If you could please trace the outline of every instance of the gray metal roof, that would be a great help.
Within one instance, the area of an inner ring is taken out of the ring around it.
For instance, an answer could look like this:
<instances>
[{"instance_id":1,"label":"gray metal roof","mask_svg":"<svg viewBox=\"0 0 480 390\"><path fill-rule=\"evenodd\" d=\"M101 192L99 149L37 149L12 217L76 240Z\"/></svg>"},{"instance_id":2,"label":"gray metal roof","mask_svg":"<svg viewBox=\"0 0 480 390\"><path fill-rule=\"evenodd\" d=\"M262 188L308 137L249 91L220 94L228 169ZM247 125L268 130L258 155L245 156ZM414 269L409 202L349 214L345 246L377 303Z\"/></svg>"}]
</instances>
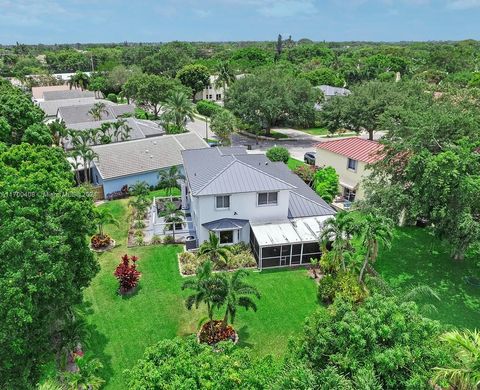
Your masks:
<instances>
[{"instance_id":1,"label":"gray metal roof","mask_svg":"<svg viewBox=\"0 0 480 390\"><path fill-rule=\"evenodd\" d=\"M95 98L95 93L92 91L84 91L77 89L71 89L71 90L43 91L43 97L45 101L47 101L69 99L85 98L88 97Z\"/></svg>"},{"instance_id":2,"label":"gray metal roof","mask_svg":"<svg viewBox=\"0 0 480 390\"><path fill-rule=\"evenodd\" d=\"M316 88L321 89L325 97L338 96L345 96L350 95L351 91L345 88L336 87L327 85L321 85Z\"/></svg>"},{"instance_id":3,"label":"gray metal roof","mask_svg":"<svg viewBox=\"0 0 480 390\"><path fill-rule=\"evenodd\" d=\"M202 224L206 229L213 231L230 230L234 230L243 228L249 221L243 219L225 218L221 219Z\"/></svg>"},{"instance_id":4,"label":"gray metal roof","mask_svg":"<svg viewBox=\"0 0 480 390\"><path fill-rule=\"evenodd\" d=\"M87 98L68 99L56 100L46 101L42 101L38 102L39 107L45 112L46 116L56 116L59 108L62 107L88 104L96 102L96 99L92 97L85 97Z\"/></svg>"},{"instance_id":5,"label":"gray metal roof","mask_svg":"<svg viewBox=\"0 0 480 390\"><path fill-rule=\"evenodd\" d=\"M185 172L193 195L228 194L239 192L256 192L267 191L290 190L289 218L294 218L336 214L332 208L282 162L270 162L265 155L257 154L246 154L245 148L210 148L199 150L190 150L182 152L184 163Z\"/></svg>"},{"instance_id":6,"label":"gray metal roof","mask_svg":"<svg viewBox=\"0 0 480 390\"><path fill-rule=\"evenodd\" d=\"M94 163L103 179L111 179L119 177L139 174L158 170L164 168L181 165L182 161L181 151L189 147L202 148L207 148L208 146L204 140L194 132L174 135L167 135L125 142L114 143L105 145L100 145L91 147L98 156Z\"/></svg>"}]
</instances>

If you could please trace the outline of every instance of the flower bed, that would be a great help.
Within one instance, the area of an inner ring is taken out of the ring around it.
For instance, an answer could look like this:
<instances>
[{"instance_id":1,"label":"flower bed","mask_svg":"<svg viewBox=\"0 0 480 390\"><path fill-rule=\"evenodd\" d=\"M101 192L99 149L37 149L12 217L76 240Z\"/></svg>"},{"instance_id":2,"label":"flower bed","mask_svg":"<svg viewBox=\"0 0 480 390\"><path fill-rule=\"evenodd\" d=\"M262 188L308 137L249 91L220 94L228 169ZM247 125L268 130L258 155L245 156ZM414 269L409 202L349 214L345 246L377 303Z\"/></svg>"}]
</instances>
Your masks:
<instances>
[{"instance_id":1,"label":"flower bed","mask_svg":"<svg viewBox=\"0 0 480 390\"><path fill-rule=\"evenodd\" d=\"M238 341L238 335L232 326L228 325L223 329L223 321L219 320L213 320L213 334L211 331L211 322L209 321L202 326L197 336L198 341L201 343L206 343L210 345L216 344L222 341L227 341L229 340L235 343L239 342Z\"/></svg>"},{"instance_id":2,"label":"flower bed","mask_svg":"<svg viewBox=\"0 0 480 390\"><path fill-rule=\"evenodd\" d=\"M91 249L98 252L105 251L115 246L115 242L108 234L104 234L103 236L97 234L93 236L92 236L90 242L91 240Z\"/></svg>"}]
</instances>

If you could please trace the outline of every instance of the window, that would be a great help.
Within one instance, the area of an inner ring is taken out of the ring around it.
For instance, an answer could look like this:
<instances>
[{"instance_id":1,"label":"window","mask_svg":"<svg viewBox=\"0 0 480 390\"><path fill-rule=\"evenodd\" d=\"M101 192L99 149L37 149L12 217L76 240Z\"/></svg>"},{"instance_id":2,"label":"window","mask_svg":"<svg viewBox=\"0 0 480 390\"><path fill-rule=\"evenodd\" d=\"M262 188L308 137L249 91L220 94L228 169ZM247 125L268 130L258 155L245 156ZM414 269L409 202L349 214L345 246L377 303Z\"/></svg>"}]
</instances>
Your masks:
<instances>
[{"instance_id":1,"label":"window","mask_svg":"<svg viewBox=\"0 0 480 390\"><path fill-rule=\"evenodd\" d=\"M223 196L216 196L216 202L215 204L217 209L228 209L230 206L230 197L229 195L225 195Z\"/></svg>"},{"instance_id":2,"label":"window","mask_svg":"<svg viewBox=\"0 0 480 390\"><path fill-rule=\"evenodd\" d=\"M221 100L221 94L216 94L216 100Z\"/></svg>"},{"instance_id":3,"label":"window","mask_svg":"<svg viewBox=\"0 0 480 390\"><path fill-rule=\"evenodd\" d=\"M356 171L357 167L357 160L354 160L349 158L348 160L348 164L347 168L350 170Z\"/></svg>"},{"instance_id":4,"label":"window","mask_svg":"<svg viewBox=\"0 0 480 390\"><path fill-rule=\"evenodd\" d=\"M356 191L346 187L344 187L343 195L344 199L349 201L352 202L355 200L356 192Z\"/></svg>"},{"instance_id":5,"label":"window","mask_svg":"<svg viewBox=\"0 0 480 390\"><path fill-rule=\"evenodd\" d=\"M233 242L233 230L230 230L226 231L221 231L219 232L220 240L220 244L232 244Z\"/></svg>"},{"instance_id":6,"label":"window","mask_svg":"<svg viewBox=\"0 0 480 390\"><path fill-rule=\"evenodd\" d=\"M213 97L212 96L214 95L210 94L208 95L208 99L212 99Z\"/></svg>"},{"instance_id":7,"label":"window","mask_svg":"<svg viewBox=\"0 0 480 390\"><path fill-rule=\"evenodd\" d=\"M266 193L259 193L258 196L258 206L271 205L276 205L278 202L278 193L276 192L268 192Z\"/></svg>"}]
</instances>

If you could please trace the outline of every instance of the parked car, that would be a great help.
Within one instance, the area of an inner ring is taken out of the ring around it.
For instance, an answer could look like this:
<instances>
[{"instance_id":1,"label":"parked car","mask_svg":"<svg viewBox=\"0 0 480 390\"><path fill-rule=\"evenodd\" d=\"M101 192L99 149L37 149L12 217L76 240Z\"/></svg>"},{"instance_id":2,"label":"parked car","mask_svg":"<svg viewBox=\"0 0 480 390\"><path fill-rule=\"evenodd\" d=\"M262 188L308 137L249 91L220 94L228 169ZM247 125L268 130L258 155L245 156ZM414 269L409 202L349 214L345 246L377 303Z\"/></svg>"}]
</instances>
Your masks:
<instances>
[{"instance_id":1,"label":"parked car","mask_svg":"<svg viewBox=\"0 0 480 390\"><path fill-rule=\"evenodd\" d=\"M315 165L316 157L316 152L308 152L304 154L304 161L306 164Z\"/></svg>"}]
</instances>

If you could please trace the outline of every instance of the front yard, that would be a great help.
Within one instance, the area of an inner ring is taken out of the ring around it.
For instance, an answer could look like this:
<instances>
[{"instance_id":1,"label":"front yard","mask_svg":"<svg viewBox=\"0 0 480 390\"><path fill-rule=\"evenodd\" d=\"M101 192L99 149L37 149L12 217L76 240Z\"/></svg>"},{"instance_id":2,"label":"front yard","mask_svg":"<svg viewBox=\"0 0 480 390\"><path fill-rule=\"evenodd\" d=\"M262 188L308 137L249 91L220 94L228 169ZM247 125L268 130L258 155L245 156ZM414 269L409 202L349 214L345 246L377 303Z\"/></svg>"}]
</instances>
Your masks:
<instances>
[{"instance_id":1,"label":"front yard","mask_svg":"<svg viewBox=\"0 0 480 390\"><path fill-rule=\"evenodd\" d=\"M183 298L188 292L181 292L181 286L184 278L180 276L176 256L182 247L172 246L158 246L126 248L127 224L125 220L128 200L121 200L108 203L100 207L108 207L120 222L120 228L108 225L106 229L120 245L112 251L99 256L101 270L85 293L85 305L90 326L90 340L89 347L95 356L99 357L104 365L101 375L107 382L106 389L124 389L122 371L130 367L143 355L144 349L161 339L194 333L198 329L200 321L207 315L204 310L186 311ZM258 302L258 313L239 311L235 324L240 336L239 346L252 348L257 354L271 354L280 357L285 350L289 337L301 331L304 319L317 308L314 282L308 278L304 269L250 273L248 281L259 289L262 297ZM134 296L123 298L116 294L118 283L112 274L123 253L139 256L138 268L142 273L139 290Z\"/></svg>"}]
</instances>

